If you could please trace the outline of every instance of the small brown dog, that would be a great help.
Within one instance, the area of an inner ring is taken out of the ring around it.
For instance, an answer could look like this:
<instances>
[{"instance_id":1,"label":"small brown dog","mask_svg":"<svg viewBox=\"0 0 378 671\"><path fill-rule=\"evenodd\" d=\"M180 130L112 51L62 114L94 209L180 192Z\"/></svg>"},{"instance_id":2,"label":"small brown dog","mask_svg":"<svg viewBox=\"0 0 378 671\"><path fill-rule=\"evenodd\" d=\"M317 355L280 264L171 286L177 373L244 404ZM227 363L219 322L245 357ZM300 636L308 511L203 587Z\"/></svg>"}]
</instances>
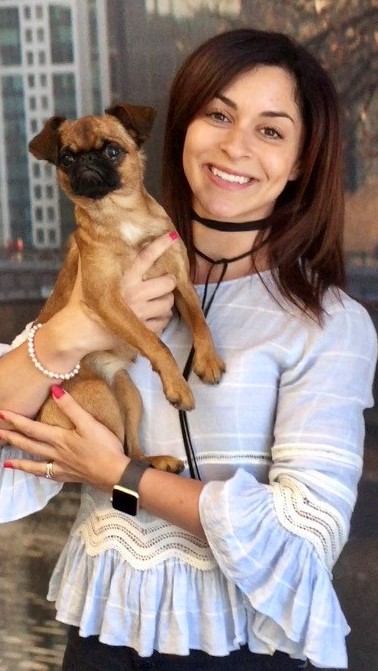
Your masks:
<instances>
[{"instance_id":1,"label":"small brown dog","mask_svg":"<svg viewBox=\"0 0 378 671\"><path fill-rule=\"evenodd\" d=\"M82 406L114 432L126 446L127 453L134 458L146 459L139 447L138 430L142 409L140 395L125 369L138 352L149 359L153 368L160 376L166 397L177 408L188 411L194 407L193 395L169 349L135 315L123 301L121 293L122 277L142 247L156 237L176 229L163 209L147 192L143 183L144 154L140 147L148 137L155 115L153 108L121 104L108 109L103 116L88 116L72 121L57 116L48 120L41 132L30 141L29 149L36 158L46 160L56 166L60 186L75 205L76 230L70 238L68 252L51 295L40 313L38 321L44 323L67 303L76 280L79 258L81 263L83 303L88 311L120 340L115 351L95 352L83 358L80 374L63 384ZM174 274L177 284L174 294L176 307L191 330L195 352L193 364L194 371L205 383L218 383L225 368L222 360L218 357L196 293L189 279L186 250L180 239L160 257L151 270L149 277L170 273ZM46 423L69 427L70 422L49 398L41 409L40 420ZM164 455L147 458L154 467L180 472L183 466L179 460Z\"/></svg>"}]
</instances>

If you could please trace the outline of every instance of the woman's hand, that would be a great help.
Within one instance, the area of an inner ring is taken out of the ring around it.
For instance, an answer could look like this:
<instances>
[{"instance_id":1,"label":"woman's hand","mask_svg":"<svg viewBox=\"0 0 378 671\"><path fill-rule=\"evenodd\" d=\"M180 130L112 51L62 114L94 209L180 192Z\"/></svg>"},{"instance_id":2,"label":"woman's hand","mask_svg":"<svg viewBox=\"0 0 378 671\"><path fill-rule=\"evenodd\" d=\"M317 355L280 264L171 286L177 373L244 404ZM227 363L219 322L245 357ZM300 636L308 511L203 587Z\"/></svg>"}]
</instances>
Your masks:
<instances>
[{"instance_id":1,"label":"woman's hand","mask_svg":"<svg viewBox=\"0 0 378 671\"><path fill-rule=\"evenodd\" d=\"M171 319L174 300L173 292L176 286L176 280L173 275L167 274L151 279L147 279L148 272L157 259L177 240L178 236L174 231L156 239L140 251L131 267L124 275L122 283L122 295L126 303L139 319L158 335L160 335Z\"/></svg>"},{"instance_id":2,"label":"woman's hand","mask_svg":"<svg viewBox=\"0 0 378 671\"><path fill-rule=\"evenodd\" d=\"M173 291L176 285L175 276L168 274L150 279L145 279L154 262L173 244L177 237L165 233L145 247L139 252L131 266L123 276L121 290L124 301L140 320L159 336L172 316L172 310L174 302ZM92 351L112 348L116 343L114 338L98 321L95 315L91 316L90 312L84 309L82 303L81 270L80 266L74 289L67 305L61 312L60 316L66 321L65 311L69 312L71 322L75 324L75 334L82 334L87 341L89 332ZM82 342L82 348L85 349L86 343ZM59 320L59 315L55 318Z\"/></svg>"},{"instance_id":3,"label":"woman's hand","mask_svg":"<svg viewBox=\"0 0 378 671\"><path fill-rule=\"evenodd\" d=\"M53 461L53 479L60 482L84 482L106 491L111 491L114 484L118 482L129 460L125 455L121 443L110 431L83 409L79 405L70 395L59 387L53 386L52 391L53 397L61 409L71 421L75 428L69 430L47 425L30 419L10 411L1 411L1 417L11 426L11 430L0 429L0 439L42 460L38 461L19 459L5 462L4 467L13 468L42 477L46 477L46 464Z\"/></svg>"}]
</instances>

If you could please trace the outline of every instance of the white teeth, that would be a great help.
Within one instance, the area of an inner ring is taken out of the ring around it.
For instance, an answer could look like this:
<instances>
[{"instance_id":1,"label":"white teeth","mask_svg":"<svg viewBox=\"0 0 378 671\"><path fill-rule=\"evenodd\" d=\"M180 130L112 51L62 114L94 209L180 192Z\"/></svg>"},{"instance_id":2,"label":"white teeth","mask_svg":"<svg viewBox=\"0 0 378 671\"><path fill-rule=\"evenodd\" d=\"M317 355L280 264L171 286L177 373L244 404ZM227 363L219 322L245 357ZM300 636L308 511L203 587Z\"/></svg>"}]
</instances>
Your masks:
<instances>
[{"instance_id":1,"label":"white teeth","mask_svg":"<svg viewBox=\"0 0 378 671\"><path fill-rule=\"evenodd\" d=\"M247 177L239 176L224 172L214 167L210 167L211 171L215 176L217 176L226 181L234 183L244 184L250 181L251 180Z\"/></svg>"}]
</instances>

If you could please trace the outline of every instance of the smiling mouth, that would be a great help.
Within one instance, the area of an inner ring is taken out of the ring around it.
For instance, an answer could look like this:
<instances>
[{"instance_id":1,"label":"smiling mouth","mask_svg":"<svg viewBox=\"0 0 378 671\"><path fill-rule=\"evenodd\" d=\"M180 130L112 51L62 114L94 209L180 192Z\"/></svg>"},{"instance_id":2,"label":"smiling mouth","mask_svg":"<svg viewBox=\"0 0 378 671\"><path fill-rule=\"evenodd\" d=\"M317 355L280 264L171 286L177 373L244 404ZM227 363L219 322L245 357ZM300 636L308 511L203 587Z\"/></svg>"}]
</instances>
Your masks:
<instances>
[{"instance_id":1,"label":"smiling mouth","mask_svg":"<svg viewBox=\"0 0 378 671\"><path fill-rule=\"evenodd\" d=\"M245 176L228 173L218 169L213 166L209 166L211 173L215 176L227 182L231 183L242 184L240 185L246 184L252 181L252 179Z\"/></svg>"}]
</instances>

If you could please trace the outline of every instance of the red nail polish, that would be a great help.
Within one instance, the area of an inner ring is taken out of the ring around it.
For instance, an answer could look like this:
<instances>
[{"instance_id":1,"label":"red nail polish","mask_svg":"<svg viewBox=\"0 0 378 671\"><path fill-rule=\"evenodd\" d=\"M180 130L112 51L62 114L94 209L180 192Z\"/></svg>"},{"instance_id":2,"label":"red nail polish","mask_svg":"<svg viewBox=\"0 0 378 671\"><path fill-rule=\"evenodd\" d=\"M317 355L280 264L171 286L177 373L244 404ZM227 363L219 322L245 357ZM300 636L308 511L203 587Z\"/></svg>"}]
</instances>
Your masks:
<instances>
[{"instance_id":1,"label":"red nail polish","mask_svg":"<svg viewBox=\"0 0 378 671\"><path fill-rule=\"evenodd\" d=\"M61 386L57 385L53 385L51 388L51 393L54 398L59 399L65 394L65 392L63 388Z\"/></svg>"},{"instance_id":2,"label":"red nail polish","mask_svg":"<svg viewBox=\"0 0 378 671\"><path fill-rule=\"evenodd\" d=\"M5 461L3 465L4 465L4 468L13 469L15 468L13 464L11 462L7 461Z\"/></svg>"},{"instance_id":3,"label":"red nail polish","mask_svg":"<svg viewBox=\"0 0 378 671\"><path fill-rule=\"evenodd\" d=\"M173 242L179 238L179 235L177 231L173 231L171 232L170 232L169 236Z\"/></svg>"},{"instance_id":4,"label":"red nail polish","mask_svg":"<svg viewBox=\"0 0 378 671\"><path fill-rule=\"evenodd\" d=\"M0 415L0 420L4 420L5 418L1 412Z\"/></svg>"}]
</instances>

